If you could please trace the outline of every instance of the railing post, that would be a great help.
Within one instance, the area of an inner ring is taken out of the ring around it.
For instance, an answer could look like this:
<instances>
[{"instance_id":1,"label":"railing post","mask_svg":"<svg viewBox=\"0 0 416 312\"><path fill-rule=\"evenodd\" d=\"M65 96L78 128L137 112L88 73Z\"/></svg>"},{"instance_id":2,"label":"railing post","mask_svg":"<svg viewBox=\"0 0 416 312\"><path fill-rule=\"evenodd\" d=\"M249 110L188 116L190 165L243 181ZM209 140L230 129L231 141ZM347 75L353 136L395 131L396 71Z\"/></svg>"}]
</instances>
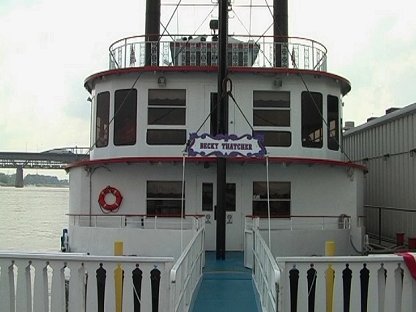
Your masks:
<instances>
[{"instance_id":1,"label":"railing post","mask_svg":"<svg viewBox=\"0 0 416 312\"><path fill-rule=\"evenodd\" d=\"M382 214L381 207L378 208L379 212L379 216L378 220L379 218L378 222L379 220L378 231L379 241L379 245L381 245L381 230L382 222L381 217L382 219Z\"/></svg>"},{"instance_id":2,"label":"railing post","mask_svg":"<svg viewBox=\"0 0 416 312\"><path fill-rule=\"evenodd\" d=\"M125 68L127 67L127 39L125 39L124 42L124 66L121 67Z\"/></svg>"},{"instance_id":3,"label":"railing post","mask_svg":"<svg viewBox=\"0 0 416 312\"><path fill-rule=\"evenodd\" d=\"M312 41L312 69L315 69L315 54L314 41Z\"/></svg>"}]
</instances>

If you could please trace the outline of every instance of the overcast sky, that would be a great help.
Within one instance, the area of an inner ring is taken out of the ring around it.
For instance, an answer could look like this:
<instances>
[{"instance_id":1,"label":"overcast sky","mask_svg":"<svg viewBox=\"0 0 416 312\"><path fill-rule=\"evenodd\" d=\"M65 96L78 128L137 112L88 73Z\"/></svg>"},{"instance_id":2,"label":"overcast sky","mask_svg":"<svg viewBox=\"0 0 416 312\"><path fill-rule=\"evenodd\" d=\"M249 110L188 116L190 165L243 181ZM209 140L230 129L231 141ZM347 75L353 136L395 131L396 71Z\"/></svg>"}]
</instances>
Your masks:
<instances>
[{"instance_id":1,"label":"overcast sky","mask_svg":"<svg viewBox=\"0 0 416 312\"><path fill-rule=\"evenodd\" d=\"M108 69L108 45L123 37L144 33L145 0L120 0L116 1L102 0L0 0L0 151L40 151L63 146L89 146L90 105L87 101L89 94L83 89L83 81L89 74ZM289 0L289 35L312 38L324 44L328 50L328 71L346 77L352 83L352 91L344 99L344 120L352 120L360 125L369 117L383 115L387 107L402 107L416 102L416 19L414 15L416 4L414 0L385 1L355 0L344 1L336 0ZM195 25L201 23L200 16L191 9L181 9L179 17L187 20L196 15ZM252 29L271 16L265 9L261 16L252 21ZM173 8L164 6L162 10L165 18ZM193 0L197 3L210 3L212 0ZM234 0L235 4L251 2L248 0ZM265 0L256 0L263 5ZM181 26L180 32L187 31ZM172 26L178 22L174 18ZM196 29L189 29L190 34Z\"/></svg>"}]
</instances>

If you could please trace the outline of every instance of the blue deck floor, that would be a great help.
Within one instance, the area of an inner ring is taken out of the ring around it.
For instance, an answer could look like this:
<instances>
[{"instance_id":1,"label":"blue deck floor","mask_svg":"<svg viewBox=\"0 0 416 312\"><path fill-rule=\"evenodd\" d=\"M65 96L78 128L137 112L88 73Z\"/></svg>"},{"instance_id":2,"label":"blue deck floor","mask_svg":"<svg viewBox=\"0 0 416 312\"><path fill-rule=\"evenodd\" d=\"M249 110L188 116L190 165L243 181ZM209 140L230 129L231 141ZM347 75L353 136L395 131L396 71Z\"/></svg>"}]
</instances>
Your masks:
<instances>
[{"instance_id":1,"label":"blue deck floor","mask_svg":"<svg viewBox=\"0 0 416 312\"><path fill-rule=\"evenodd\" d=\"M235 311L242 312L246 311L255 312L260 311L258 307L256 291L252 279L252 274L251 270L244 267L243 260L244 256L242 252L226 252L226 260L216 260L216 256L215 252L206 252L206 260L203 277L197 294L191 310L193 312L204 312L213 311L217 312L224 311L231 312Z\"/></svg>"}]
</instances>

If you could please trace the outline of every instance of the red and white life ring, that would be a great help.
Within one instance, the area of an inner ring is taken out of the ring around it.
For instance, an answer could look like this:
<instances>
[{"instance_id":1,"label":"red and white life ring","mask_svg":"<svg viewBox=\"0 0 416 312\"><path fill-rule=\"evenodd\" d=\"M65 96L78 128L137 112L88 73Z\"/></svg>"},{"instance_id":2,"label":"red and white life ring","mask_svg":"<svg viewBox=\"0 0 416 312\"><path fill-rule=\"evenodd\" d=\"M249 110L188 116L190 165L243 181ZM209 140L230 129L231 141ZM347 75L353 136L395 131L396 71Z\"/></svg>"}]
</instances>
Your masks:
<instances>
[{"instance_id":1,"label":"red and white life ring","mask_svg":"<svg viewBox=\"0 0 416 312\"><path fill-rule=\"evenodd\" d=\"M99 195L98 202L101 208L105 209L105 210L113 212L117 210L120 206L123 198L119 190L113 187L109 186L108 186L102 190ZM115 201L112 203L108 203L106 200L106 195L111 194L115 197Z\"/></svg>"}]
</instances>

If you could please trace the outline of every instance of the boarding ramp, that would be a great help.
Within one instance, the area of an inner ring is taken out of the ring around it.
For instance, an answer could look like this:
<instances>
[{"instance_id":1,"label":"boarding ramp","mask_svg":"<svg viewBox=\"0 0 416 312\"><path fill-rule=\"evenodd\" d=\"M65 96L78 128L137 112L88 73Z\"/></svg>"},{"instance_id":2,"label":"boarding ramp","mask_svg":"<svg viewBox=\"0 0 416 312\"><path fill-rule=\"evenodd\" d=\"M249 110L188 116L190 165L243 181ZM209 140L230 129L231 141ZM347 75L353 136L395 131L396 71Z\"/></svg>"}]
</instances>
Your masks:
<instances>
[{"instance_id":1,"label":"boarding ramp","mask_svg":"<svg viewBox=\"0 0 416 312\"><path fill-rule=\"evenodd\" d=\"M240 312L247 311L252 312L261 311L257 293L253 283L252 274L252 270L244 267L243 261L244 257L242 251L227 251L225 254L225 260L221 259L216 260L216 254L213 250L206 252L206 261L201 282L195 295L190 311L197 312L225 311L228 312Z\"/></svg>"}]
</instances>

